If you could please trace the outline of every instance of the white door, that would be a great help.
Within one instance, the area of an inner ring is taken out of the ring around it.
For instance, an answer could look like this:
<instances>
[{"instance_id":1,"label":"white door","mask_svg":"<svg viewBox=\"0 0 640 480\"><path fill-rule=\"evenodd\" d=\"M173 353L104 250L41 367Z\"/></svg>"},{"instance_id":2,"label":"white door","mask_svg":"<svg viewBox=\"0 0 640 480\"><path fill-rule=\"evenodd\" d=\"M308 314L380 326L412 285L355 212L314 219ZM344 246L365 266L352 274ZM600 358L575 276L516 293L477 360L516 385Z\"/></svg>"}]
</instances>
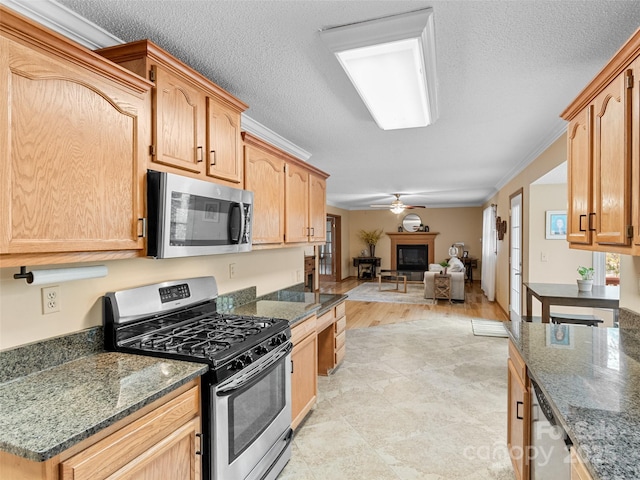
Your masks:
<instances>
[{"instance_id":1,"label":"white door","mask_svg":"<svg viewBox=\"0 0 640 480\"><path fill-rule=\"evenodd\" d=\"M510 198L510 260L510 316L511 320L516 320L520 318L522 301L521 299L522 283L522 193L518 193Z\"/></svg>"}]
</instances>

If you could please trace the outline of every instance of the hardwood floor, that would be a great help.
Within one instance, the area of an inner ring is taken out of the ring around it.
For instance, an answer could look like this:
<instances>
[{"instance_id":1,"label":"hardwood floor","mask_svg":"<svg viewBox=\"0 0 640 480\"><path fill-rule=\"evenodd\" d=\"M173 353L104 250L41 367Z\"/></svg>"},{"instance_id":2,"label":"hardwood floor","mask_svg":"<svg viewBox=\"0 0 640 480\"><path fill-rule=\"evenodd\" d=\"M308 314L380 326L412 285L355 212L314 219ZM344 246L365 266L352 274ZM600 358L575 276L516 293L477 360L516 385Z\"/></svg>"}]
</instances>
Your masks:
<instances>
[{"instance_id":1,"label":"hardwood floor","mask_svg":"<svg viewBox=\"0 0 640 480\"><path fill-rule=\"evenodd\" d=\"M508 320L507 316L497 303L488 301L481 290L479 281L464 285L466 302L449 304L441 302L435 305L427 304L423 305L412 304L352 301L347 300L346 304L347 322L346 329L362 328L424 319L430 313L437 313L443 315L453 315L474 318L494 319L504 321ZM340 282L321 282L318 289L322 293L345 293L366 281L350 277Z\"/></svg>"}]
</instances>

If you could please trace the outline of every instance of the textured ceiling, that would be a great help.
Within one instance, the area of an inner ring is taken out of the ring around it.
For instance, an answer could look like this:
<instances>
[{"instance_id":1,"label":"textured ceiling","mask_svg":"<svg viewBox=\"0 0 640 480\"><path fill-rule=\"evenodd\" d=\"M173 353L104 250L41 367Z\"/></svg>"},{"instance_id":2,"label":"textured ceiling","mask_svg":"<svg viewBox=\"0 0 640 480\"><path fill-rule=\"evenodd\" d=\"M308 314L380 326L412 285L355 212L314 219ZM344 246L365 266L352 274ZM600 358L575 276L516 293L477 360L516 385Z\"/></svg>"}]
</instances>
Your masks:
<instances>
[{"instance_id":1,"label":"textured ceiling","mask_svg":"<svg viewBox=\"0 0 640 480\"><path fill-rule=\"evenodd\" d=\"M561 134L565 123L558 116L640 24L640 1L616 1L453 1L449 0L415 1L285 1L57 0L126 42L147 37L250 105L246 114L312 154L309 162L332 175L328 182L328 204L350 209L366 208L371 203L390 203L392 193L403 192L404 203L437 206L480 205ZM386 132L378 128L337 63L318 37L320 29L418 9L432 6L435 20L439 118L431 127Z\"/></svg>"}]
</instances>

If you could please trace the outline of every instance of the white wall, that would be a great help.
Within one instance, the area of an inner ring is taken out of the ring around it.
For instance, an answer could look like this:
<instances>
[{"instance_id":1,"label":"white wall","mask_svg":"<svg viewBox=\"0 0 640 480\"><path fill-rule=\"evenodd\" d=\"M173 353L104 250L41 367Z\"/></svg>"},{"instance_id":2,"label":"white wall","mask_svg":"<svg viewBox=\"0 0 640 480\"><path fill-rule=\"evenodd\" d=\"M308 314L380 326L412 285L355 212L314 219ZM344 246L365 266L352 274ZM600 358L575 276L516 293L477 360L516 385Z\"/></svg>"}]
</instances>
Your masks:
<instances>
[{"instance_id":1,"label":"white wall","mask_svg":"<svg viewBox=\"0 0 640 480\"><path fill-rule=\"evenodd\" d=\"M144 258L101 262L110 269L107 277L59 284L61 312L43 315L41 309L41 287L28 285L25 280L14 280L13 274L19 272L18 268L0 268L0 350L52 337L71 333L102 324L102 314L101 297L108 291L119 290L156 282L198 276L213 275L217 280L220 294L256 285L259 296L303 281L305 247L296 247L255 251L239 254L156 260ZM235 263L235 278L229 278L229 263ZM50 268L44 265L33 269Z\"/></svg>"}]
</instances>

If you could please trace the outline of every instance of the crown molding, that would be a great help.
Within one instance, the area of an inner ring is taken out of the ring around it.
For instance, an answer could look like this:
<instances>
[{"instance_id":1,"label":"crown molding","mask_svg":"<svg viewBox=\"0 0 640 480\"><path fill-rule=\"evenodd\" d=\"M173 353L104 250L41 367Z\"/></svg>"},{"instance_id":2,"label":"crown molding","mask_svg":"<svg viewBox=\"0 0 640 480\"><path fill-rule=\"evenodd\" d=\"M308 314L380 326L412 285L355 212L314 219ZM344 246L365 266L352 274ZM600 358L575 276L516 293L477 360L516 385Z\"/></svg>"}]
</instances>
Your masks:
<instances>
[{"instance_id":1,"label":"crown molding","mask_svg":"<svg viewBox=\"0 0 640 480\"><path fill-rule=\"evenodd\" d=\"M241 123L242 129L294 156L299 159L306 161L311 157L311 153L299 147L265 126L248 116L242 113Z\"/></svg>"},{"instance_id":2,"label":"crown molding","mask_svg":"<svg viewBox=\"0 0 640 480\"><path fill-rule=\"evenodd\" d=\"M22 15L74 41L91 50L117 45L125 42L92 22L53 0L0 0L0 4L4 5ZM280 148L298 158L306 161L310 158L311 154L243 113L242 118L242 127L247 131Z\"/></svg>"}]
</instances>

